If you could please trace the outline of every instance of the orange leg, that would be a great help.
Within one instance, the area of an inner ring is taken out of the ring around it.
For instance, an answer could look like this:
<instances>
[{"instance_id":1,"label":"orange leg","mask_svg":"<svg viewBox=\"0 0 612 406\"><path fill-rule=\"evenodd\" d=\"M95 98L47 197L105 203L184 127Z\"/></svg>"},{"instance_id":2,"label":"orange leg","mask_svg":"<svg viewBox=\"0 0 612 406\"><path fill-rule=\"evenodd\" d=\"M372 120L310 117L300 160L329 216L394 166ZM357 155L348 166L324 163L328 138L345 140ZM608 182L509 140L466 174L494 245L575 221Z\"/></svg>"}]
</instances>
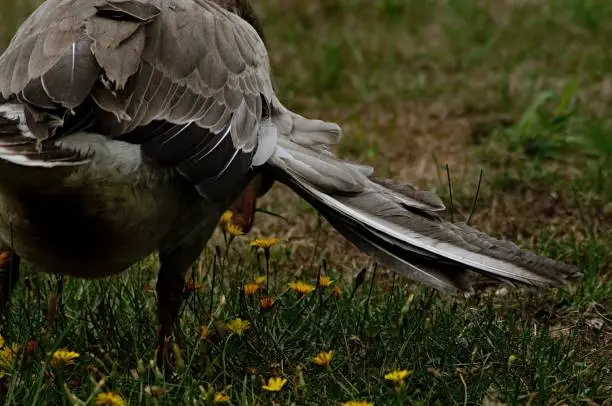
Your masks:
<instances>
[{"instance_id":1,"label":"orange leg","mask_svg":"<svg viewBox=\"0 0 612 406\"><path fill-rule=\"evenodd\" d=\"M240 195L231 206L230 209L234 214L232 219L232 223L240 227L244 233L248 233L252 227L254 220L256 205L256 200L258 196L259 186L259 179L255 177L244 189Z\"/></svg>"}]
</instances>

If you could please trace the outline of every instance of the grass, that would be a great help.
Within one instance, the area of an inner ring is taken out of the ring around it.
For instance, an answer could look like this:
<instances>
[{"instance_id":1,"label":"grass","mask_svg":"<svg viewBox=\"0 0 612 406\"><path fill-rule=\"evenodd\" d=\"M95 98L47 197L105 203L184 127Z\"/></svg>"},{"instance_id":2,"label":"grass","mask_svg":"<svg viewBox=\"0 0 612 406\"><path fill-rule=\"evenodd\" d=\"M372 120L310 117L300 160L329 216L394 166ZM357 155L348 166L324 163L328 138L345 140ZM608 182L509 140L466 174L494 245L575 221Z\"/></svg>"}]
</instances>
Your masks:
<instances>
[{"instance_id":1,"label":"grass","mask_svg":"<svg viewBox=\"0 0 612 406\"><path fill-rule=\"evenodd\" d=\"M229 245L218 234L194 270L193 280L205 288L188 293L175 334L179 348L176 380L165 380L150 364L155 346L155 298L149 289L157 271L154 257L119 276L91 282L66 278L58 310L56 278L26 267L1 334L23 347L13 364L4 369L2 396L6 404L71 404L70 395L92 402L96 391L115 391L131 404L211 404L214 393L224 391L234 404L333 404L360 399L380 404L612 404L612 288L610 259L612 227L612 85L609 76L612 3L585 0L479 1L354 0L291 2L284 0L262 0L256 3L264 25L279 94L288 106L305 115L341 122L346 135L338 151L376 166L378 173L434 189L449 202L444 164L451 168L454 219L464 220L469 216L481 168L484 174L472 223L484 231L512 240L539 253L580 265L586 276L565 288L536 291L496 286L477 279L478 292L468 297L452 298L394 276L366 261L314 216L313 211L278 187L261 204L291 220L287 223L260 215L254 235L278 235L283 242L272 250L265 291L246 298L240 287L266 271L265 260L240 237ZM315 285L319 274L330 275L335 284L301 297L286 287L297 278ZM8 40L15 24L28 12L24 2L21 8L3 7L3 38ZM64 347L81 353L74 365L54 366L47 362L55 349ZM393 368L413 371L399 391L383 376ZM243 335L229 333L224 325L238 316L252 324ZM267 392L261 385L275 375L289 380L279 393ZM318 352L335 351L329 369L310 362ZM277 301L271 310L261 311L258 295L270 295ZM208 337L201 339L201 326L208 326Z\"/></svg>"}]
</instances>

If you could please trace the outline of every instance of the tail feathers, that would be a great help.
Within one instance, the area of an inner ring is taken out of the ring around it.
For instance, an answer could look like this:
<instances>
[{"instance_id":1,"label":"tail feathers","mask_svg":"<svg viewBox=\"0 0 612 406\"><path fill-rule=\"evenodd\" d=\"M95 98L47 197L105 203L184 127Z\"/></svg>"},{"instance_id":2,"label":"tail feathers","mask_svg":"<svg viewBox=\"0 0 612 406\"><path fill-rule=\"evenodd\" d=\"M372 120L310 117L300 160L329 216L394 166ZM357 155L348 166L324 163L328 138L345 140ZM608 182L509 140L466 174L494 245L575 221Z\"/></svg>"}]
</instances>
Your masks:
<instances>
[{"instance_id":1,"label":"tail feathers","mask_svg":"<svg viewBox=\"0 0 612 406\"><path fill-rule=\"evenodd\" d=\"M355 193L363 190L373 172L371 167L346 161L339 161L328 148L338 143L342 135L342 130L338 124L319 120L308 119L285 108L278 100L274 100L273 105L272 123L278 131L278 140L274 151L269 161L273 166L283 168L287 171L306 180L320 189L330 192L349 193Z\"/></svg>"},{"instance_id":2,"label":"tail feathers","mask_svg":"<svg viewBox=\"0 0 612 406\"><path fill-rule=\"evenodd\" d=\"M368 182L367 173L367 168L352 164L339 161L332 155L318 151L314 153L312 149L304 147L284 138L280 137L275 151L269 161L273 165L282 168L289 173L301 178L314 185L321 190L329 192L352 193L361 192Z\"/></svg>"},{"instance_id":3,"label":"tail feathers","mask_svg":"<svg viewBox=\"0 0 612 406\"><path fill-rule=\"evenodd\" d=\"M437 270L434 258L424 258L420 261L416 261L416 256L411 261L403 258L402 252L392 245L389 241L381 240L361 224L348 222L331 211L324 215L331 225L341 234L361 250L371 256L375 261L384 266L400 273L407 278L428 285L445 292L454 293L472 290L467 271L455 265L450 261L443 263L438 262L437 267L444 265L444 270Z\"/></svg>"},{"instance_id":4,"label":"tail feathers","mask_svg":"<svg viewBox=\"0 0 612 406\"><path fill-rule=\"evenodd\" d=\"M568 277L577 273L577 268L521 249L509 242L495 239L466 225L447 222L435 213L445 207L434 194L420 191L409 185L400 185L391 181L366 178L360 180L362 189L350 193L340 189L335 192L319 186L327 182L312 178L313 171L324 177L328 167L336 165L335 172L344 172L347 167L345 163L331 158L322 166L312 168L320 162L311 156L321 155L311 150L309 159L303 159L309 153L302 151L295 155L293 150L284 150L285 159L273 159L269 162L277 168L277 179L286 184L311 204L345 237L382 264L412 279L445 291L465 291L471 289L466 270L474 271L502 281L541 286L562 284ZM309 167L304 172L302 166Z\"/></svg>"},{"instance_id":5,"label":"tail feathers","mask_svg":"<svg viewBox=\"0 0 612 406\"><path fill-rule=\"evenodd\" d=\"M371 186L381 193L387 195L394 200L402 204L407 208L420 208L424 210L435 211L441 211L446 209L446 208L442 201L432 192L420 190L412 185L406 183L402 184L391 180L382 179L370 177Z\"/></svg>"},{"instance_id":6,"label":"tail feathers","mask_svg":"<svg viewBox=\"0 0 612 406\"><path fill-rule=\"evenodd\" d=\"M287 109L277 100L275 103L276 114L273 114L273 121L280 134L295 143L303 146L312 147L323 145L333 145L338 143L342 135L341 127L335 123L326 122L319 120L308 119Z\"/></svg>"}]
</instances>

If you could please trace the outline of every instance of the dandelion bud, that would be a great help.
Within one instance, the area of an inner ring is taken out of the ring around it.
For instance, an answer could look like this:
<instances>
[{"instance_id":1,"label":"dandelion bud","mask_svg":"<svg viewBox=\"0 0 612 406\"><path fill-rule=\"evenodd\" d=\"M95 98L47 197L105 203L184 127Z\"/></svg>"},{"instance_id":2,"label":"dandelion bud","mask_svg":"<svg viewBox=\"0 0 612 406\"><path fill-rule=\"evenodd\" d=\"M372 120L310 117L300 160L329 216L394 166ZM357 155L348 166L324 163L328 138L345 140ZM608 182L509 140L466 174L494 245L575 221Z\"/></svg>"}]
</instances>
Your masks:
<instances>
[{"instance_id":1,"label":"dandelion bud","mask_svg":"<svg viewBox=\"0 0 612 406\"><path fill-rule=\"evenodd\" d=\"M179 346L175 343L172 343L171 347L176 360L176 365L179 370L180 370L184 369L185 365Z\"/></svg>"},{"instance_id":2,"label":"dandelion bud","mask_svg":"<svg viewBox=\"0 0 612 406\"><path fill-rule=\"evenodd\" d=\"M139 375L142 376L146 373L144 362L142 359L138 359L136 369Z\"/></svg>"}]
</instances>

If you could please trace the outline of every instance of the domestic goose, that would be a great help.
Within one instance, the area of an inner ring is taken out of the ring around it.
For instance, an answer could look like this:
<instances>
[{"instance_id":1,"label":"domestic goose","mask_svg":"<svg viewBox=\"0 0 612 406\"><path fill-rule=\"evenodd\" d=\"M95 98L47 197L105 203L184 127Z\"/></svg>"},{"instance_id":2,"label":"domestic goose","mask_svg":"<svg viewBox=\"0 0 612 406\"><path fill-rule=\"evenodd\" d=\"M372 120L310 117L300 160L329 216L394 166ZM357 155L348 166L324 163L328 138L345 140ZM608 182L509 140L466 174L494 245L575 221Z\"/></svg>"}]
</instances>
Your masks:
<instances>
[{"instance_id":1,"label":"domestic goose","mask_svg":"<svg viewBox=\"0 0 612 406\"><path fill-rule=\"evenodd\" d=\"M214 230L222 213L234 203L246 231L252 224L256 198L267 191L276 180L287 185L318 210L337 231L378 262L411 279L454 293L471 289L466 273L471 270L499 280L542 286L559 284L578 271L575 267L522 250L510 242L496 240L468 226L446 222L438 214L446 208L435 195L412 186L374 177L371 168L337 158L329 149L341 138L338 124L305 118L285 108L277 97L271 79L269 59L257 17L246 0L47 0L23 22L0 59L0 246L1 252L0 304L4 309L18 276L20 257L45 271L87 278L117 274L153 252L159 253L160 267L157 284L159 329L157 358L162 362L184 288L183 274L197 259Z\"/></svg>"}]
</instances>

